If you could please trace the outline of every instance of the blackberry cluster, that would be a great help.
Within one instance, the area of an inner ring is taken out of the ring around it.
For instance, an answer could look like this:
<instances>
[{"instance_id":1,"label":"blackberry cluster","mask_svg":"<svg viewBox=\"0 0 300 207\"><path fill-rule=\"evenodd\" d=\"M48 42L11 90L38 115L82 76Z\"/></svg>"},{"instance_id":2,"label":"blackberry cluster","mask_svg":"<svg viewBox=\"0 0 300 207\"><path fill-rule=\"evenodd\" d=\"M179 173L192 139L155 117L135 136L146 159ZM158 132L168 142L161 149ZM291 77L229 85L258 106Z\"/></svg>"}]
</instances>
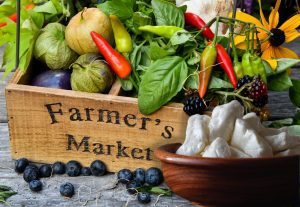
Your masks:
<instances>
[{"instance_id":1,"label":"blackberry cluster","mask_svg":"<svg viewBox=\"0 0 300 207\"><path fill-rule=\"evenodd\" d=\"M246 75L238 81L237 89L238 88L240 88L244 86L244 85L252 82L251 86L244 89L240 94L244 96L253 99L253 105L256 107L261 108L267 104L268 102L268 92L267 85L262 81L260 77L253 77L255 78L250 77L247 75Z\"/></svg>"},{"instance_id":2,"label":"blackberry cluster","mask_svg":"<svg viewBox=\"0 0 300 207\"><path fill-rule=\"evenodd\" d=\"M268 90L266 84L259 78L255 78L254 82L251 86L249 90L249 98L253 99L253 105L260 108L264 106L268 103Z\"/></svg>"},{"instance_id":3,"label":"blackberry cluster","mask_svg":"<svg viewBox=\"0 0 300 207\"><path fill-rule=\"evenodd\" d=\"M185 101L183 109L189 116L191 116L195 114L202 114L206 107L205 103L201 100L199 96L191 96Z\"/></svg>"},{"instance_id":4,"label":"blackberry cluster","mask_svg":"<svg viewBox=\"0 0 300 207\"><path fill-rule=\"evenodd\" d=\"M248 84L252 82L253 80L253 78L247 75L244 76L244 77L238 80L237 88L239 89L246 84ZM248 97L249 95L249 91L246 89L244 89L241 93L243 96Z\"/></svg>"}]
</instances>

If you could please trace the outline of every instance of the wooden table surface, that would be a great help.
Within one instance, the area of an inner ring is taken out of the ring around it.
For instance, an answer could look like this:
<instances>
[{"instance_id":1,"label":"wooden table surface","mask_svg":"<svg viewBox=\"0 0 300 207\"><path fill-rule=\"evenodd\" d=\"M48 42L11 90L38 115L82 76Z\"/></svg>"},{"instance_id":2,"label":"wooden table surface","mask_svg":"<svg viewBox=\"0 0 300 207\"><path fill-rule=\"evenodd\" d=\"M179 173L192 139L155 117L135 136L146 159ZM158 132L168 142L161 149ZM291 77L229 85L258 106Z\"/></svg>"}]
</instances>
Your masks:
<instances>
[{"instance_id":1,"label":"wooden table surface","mask_svg":"<svg viewBox=\"0 0 300 207\"><path fill-rule=\"evenodd\" d=\"M29 190L28 185L23 179L22 176L13 171L14 163L10 156L9 145L9 136L6 112L4 90L9 79L4 80L0 79L0 84L0 185L4 185L11 186L18 194L8 199L7 202L12 206L38 206L98 206L108 207L129 206L144 206L146 205L140 205L133 196L130 196L122 185L115 186L116 178L114 174L107 175L103 177L86 177L82 176L74 178L63 176L55 176L51 178L42 179L44 190L40 193L33 193ZM289 100L287 91L280 93L270 93L269 108L271 112L271 119L278 119L282 118L293 117L296 111L296 109ZM182 207L192 206L191 203L175 195L171 197L160 197L158 202L155 204L157 196L152 196L152 202L147 206ZM76 190L75 196L71 199L66 199L59 195L59 185L67 181L73 183ZM299 49L300 38L299 40L288 46L297 51L300 56L300 47ZM293 70L293 76L295 77L300 78L300 66L296 66ZM0 70L0 77L2 78L3 70Z\"/></svg>"}]
</instances>

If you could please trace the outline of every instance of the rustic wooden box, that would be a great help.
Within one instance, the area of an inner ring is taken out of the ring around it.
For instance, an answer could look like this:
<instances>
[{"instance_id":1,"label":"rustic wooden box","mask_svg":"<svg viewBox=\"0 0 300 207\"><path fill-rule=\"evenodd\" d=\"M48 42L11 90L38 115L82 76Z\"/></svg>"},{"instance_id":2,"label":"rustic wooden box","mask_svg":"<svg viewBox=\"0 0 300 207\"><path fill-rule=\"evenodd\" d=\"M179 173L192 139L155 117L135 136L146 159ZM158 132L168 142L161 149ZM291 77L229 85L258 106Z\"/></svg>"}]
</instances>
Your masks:
<instances>
[{"instance_id":1,"label":"rustic wooden box","mask_svg":"<svg viewBox=\"0 0 300 207\"><path fill-rule=\"evenodd\" d=\"M87 167L95 159L103 160L107 165L110 172L114 172L124 168L134 169L138 167L146 168L160 165L158 160L153 155L154 149L163 144L178 142L183 142L185 135L187 116L183 111L181 104L174 103L164 107L150 116L145 116L139 112L136 98L120 96L120 86L116 81L108 95L88 93L31 86L26 85L33 69L29 69L27 73L23 75L20 71L16 72L6 88L6 96L10 138L11 154L13 159L24 157L36 162L47 163L58 161L66 162L70 160L77 160Z\"/></svg>"}]
</instances>

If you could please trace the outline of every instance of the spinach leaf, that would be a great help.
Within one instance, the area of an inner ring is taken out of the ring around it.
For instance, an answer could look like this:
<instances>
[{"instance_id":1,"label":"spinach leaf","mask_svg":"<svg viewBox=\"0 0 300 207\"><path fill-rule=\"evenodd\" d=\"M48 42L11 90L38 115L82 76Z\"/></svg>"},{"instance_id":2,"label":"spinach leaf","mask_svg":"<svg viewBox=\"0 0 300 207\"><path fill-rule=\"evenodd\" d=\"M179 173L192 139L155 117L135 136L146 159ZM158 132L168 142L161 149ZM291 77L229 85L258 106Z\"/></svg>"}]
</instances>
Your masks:
<instances>
[{"instance_id":1,"label":"spinach leaf","mask_svg":"<svg viewBox=\"0 0 300 207\"><path fill-rule=\"evenodd\" d=\"M284 72L274 75L268 77L268 89L272 91L277 91L279 92L287 90L292 86L293 86L293 84L288 74L284 70Z\"/></svg>"},{"instance_id":2,"label":"spinach leaf","mask_svg":"<svg viewBox=\"0 0 300 207\"><path fill-rule=\"evenodd\" d=\"M184 28L185 23L184 19L184 15L183 11L174 4L171 3L164 0L152 0L151 4L154 10L154 12L153 10L155 16L156 22L157 25L166 26L175 26L179 27Z\"/></svg>"},{"instance_id":3,"label":"spinach leaf","mask_svg":"<svg viewBox=\"0 0 300 207\"><path fill-rule=\"evenodd\" d=\"M142 78L139 91L138 102L139 110L144 114L150 114L154 112L170 101L182 88L188 73L188 69L187 65L185 61L182 57L176 56L170 56L158 60L153 63L148 69Z\"/></svg>"},{"instance_id":4,"label":"spinach leaf","mask_svg":"<svg viewBox=\"0 0 300 207\"><path fill-rule=\"evenodd\" d=\"M172 48L165 49L159 46L157 42L151 42L150 45L150 49L149 54L150 52L150 58L153 60L155 60L163 58L167 56L168 56L172 55L176 53L176 52L177 51Z\"/></svg>"},{"instance_id":5,"label":"spinach leaf","mask_svg":"<svg viewBox=\"0 0 300 207\"><path fill-rule=\"evenodd\" d=\"M131 18L133 14L133 8L135 1L131 0L110 0L112 1L107 1L98 5L97 7L102 11L108 15L112 14L118 16L121 20L125 20Z\"/></svg>"},{"instance_id":6,"label":"spinach leaf","mask_svg":"<svg viewBox=\"0 0 300 207\"><path fill-rule=\"evenodd\" d=\"M293 79L292 82L293 86L289 89L289 95L290 99L294 105L300 108L300 80Z\"/></svg>"}]
</instances>

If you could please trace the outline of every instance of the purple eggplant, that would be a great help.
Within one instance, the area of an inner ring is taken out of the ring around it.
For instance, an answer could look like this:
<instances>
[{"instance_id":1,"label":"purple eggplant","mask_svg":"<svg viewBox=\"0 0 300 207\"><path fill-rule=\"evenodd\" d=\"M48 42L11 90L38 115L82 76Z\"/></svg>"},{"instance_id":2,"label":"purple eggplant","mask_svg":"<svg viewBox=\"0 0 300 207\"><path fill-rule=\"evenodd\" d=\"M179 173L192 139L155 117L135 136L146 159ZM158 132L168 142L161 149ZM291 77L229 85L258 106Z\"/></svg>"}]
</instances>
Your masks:
<instances>
[{"instance_id":1,"label":"purple eggplant","mask_svg":"<svg viewBox=\"0 0 300 207\"><path fill-rule=\"evenodd\" d=\"M43 72L35 77L32 82L31 85L36 86L52 88L56 88L61 89L71 90L71 86L70 82L71 72L67 70L49 70L45 72Z\"/></svg>"}]
</instances>

